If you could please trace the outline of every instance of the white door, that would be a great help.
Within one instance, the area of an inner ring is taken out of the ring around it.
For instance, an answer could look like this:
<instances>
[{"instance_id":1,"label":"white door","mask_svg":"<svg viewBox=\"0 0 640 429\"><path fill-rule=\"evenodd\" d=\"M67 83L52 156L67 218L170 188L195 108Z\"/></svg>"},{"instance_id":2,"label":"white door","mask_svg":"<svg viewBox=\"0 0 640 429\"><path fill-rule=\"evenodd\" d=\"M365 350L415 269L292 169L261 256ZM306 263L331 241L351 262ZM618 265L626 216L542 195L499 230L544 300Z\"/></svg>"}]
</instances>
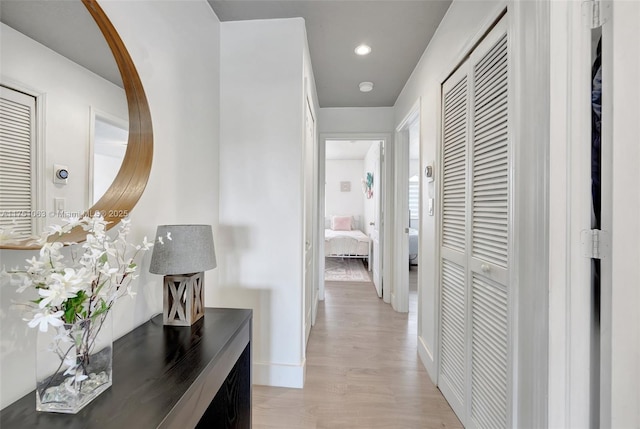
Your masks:
<instances>
[{"instance_id":1,"label":"white door","mask_svg":"<svg viewBox=\"0 0 640 429\"><path fill-rule=\"evenodd\" d=\"M314 253L313 248L313 228L314 194L313 186L314 180L314 159L315 123L312 111L307 98L305 113L304 171L304 240L304 296L305 322L305 345L308 341L313 320L313 310L314 294L317 294L313 287L314 283L313 268Z\"/></svg>"},{"instance_id":2,"label":"white door","mask_svg":"<svg viewBox=\"0 0 640 429\"><path fill-rule=\"evenodd\" d=\"M382 242L381 226L383 217L382 211L383 207L382 200L382 182L381 177L384 148L384 142L379 143L379 150L375 165L373 185L374 213L374 218L373 227L371 235L372 243L372 247L371 251L372 255L371 262L372 266L373 280L378 296L382 298Z\"/></svg>"},{"instance_id":3,"label":"white door","mask_svg":"<svg viewBox=\"0 0 640 429\"><path fill-rule=\"evenodd\" d=\"M508 427L511 419L509 410L510 396L509 309L508 259L510 197L508 103L508 68L506 22L504 17L485 37L465 62L443 85L441 242L440 360L438 385L465 427Z\"/></svg>"},{"instance_id":4,"label":"white door","mask_svg":"<svg viewBox=\"0 0 640 429\"><path fill-rule=\"evenodd\" d=\"M394 219L395 223L394 228L394 282L391 300L392 307L399 312L409 312L409 228L410 224L409 203L409 155L410 127L418 120L418 110L414 109L397 129L395 145L395 178L394 201L395 214Z\"/></svg>"},{"instance_id":5,"label":"white door","mask_svg":"<svg viewBox=\"0 0 640 429\"><path fill-rule=\"evenodd\" d=\"M40 199L38 194L37 157L43 156L36 151L36 98L4 86L0 86L0 211L4 213L11 212L32 212L39 208L38 203ZM31 216L16 217L0 216L0 227L12 232L16 238L25 239L32 235L40 234L41 228L41 217Z\"/></svg>"}]
</instances>

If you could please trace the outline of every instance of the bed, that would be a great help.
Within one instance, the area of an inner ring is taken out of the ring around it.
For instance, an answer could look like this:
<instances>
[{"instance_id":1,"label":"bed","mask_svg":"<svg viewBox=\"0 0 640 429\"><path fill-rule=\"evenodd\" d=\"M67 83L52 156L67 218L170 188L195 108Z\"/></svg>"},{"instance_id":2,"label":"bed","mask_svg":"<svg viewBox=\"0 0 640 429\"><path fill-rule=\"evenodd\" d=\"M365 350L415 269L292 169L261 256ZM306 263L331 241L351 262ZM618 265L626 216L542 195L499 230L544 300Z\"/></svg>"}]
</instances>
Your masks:
<instances>
[{"instance_id":1,"label":"bed","mask_svg":"<svg viewBox=\"0 0 640 429\"><path fill-rule=\"evenodd\" d=\"M324 248L326 257L355 258L366 258L368 261L370 254L370 238L359 229L359 218L351 216L333 216L326 219L325 224L325 243Z\"/></svg>"},{"instance_id":2,"label":"bed","mask_svg":"<svg viewBox=\"0 0 640 429\"><path fill-rule=\"evenodd\" d=\"M418 230L410 227L409 232L409 265L418 265L418 239L419 235L418 234Z\"/></svg>"}]
</instances>

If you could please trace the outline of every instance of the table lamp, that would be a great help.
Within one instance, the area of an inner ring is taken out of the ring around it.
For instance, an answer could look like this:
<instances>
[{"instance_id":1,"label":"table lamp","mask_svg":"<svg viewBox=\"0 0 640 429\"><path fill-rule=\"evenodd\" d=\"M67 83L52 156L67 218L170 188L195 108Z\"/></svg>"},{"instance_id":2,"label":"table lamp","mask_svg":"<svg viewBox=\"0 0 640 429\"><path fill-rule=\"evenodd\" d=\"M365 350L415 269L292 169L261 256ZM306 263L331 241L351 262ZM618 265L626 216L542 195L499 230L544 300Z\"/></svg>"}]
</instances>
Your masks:
<instances>
[{"instance_id":1,"label":"table lamp","mask_svg":"<svg viewBox=\"0 0 640 429\"><path fill-rule=\"evenodd\" d=\"M151 273L164 275L163 324L173 326L191 326L204 315L204 271L216 268L216 260L213 240L212 229L210 225L159 225L156 235L159 239L154 246L149 270Z\"/></svg>"}]
</instances>

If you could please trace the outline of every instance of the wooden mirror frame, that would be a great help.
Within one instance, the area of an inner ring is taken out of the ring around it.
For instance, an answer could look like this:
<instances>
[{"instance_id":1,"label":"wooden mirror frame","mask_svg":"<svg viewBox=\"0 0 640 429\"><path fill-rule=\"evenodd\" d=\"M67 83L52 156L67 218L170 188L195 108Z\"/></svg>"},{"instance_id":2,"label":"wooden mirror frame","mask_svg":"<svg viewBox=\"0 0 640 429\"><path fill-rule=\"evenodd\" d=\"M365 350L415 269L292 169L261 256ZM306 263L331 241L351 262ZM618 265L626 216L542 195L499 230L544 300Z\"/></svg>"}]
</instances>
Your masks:
<instances>
[{"instance_id":1,"label":"wooden mirror frame","mask_svg":"<svg viewBox=\"0 0 640 429\"><path fill-rule=\"evenodd\" d=\"M151 169L153 153L153 137L151 117L148 102L139 76L132 60L124 44L116 30L96 0L81 0L95 21L106 40L111 50L120 72L126 96L128 108L129 125L128 144L121 167L114 181L105 193L86 213L92 216L97 212L101 213L106 221L110 222L106 228L109 229L116 225L131 212L141 196L146 186ZM22 250L37 249L41 246L33 244L31 240L27 239L13 244L0 244L0 249L13 249ZM86 238L86 231L78 227L65 236L65 242L83 242Z\"/></svg>"}]
</instances>

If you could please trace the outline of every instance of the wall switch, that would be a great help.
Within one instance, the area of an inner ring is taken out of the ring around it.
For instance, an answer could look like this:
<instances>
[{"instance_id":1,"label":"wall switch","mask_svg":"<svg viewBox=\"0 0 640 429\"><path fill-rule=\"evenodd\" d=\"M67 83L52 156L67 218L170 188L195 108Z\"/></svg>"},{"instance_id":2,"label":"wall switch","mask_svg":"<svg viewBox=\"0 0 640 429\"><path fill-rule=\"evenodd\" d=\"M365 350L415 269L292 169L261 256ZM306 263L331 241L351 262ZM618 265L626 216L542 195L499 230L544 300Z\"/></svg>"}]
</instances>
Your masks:
<instances>
[{"instance_id":1,"label":"wall switch","mask_svg":"<svg viewBox=\"0 0 640 429\"><path fill-rule=\"evenodd\" d=\"M54 212L57 214L65 211L65 199L63 198L54 198Z\"/></svg>"}]
</instances>

